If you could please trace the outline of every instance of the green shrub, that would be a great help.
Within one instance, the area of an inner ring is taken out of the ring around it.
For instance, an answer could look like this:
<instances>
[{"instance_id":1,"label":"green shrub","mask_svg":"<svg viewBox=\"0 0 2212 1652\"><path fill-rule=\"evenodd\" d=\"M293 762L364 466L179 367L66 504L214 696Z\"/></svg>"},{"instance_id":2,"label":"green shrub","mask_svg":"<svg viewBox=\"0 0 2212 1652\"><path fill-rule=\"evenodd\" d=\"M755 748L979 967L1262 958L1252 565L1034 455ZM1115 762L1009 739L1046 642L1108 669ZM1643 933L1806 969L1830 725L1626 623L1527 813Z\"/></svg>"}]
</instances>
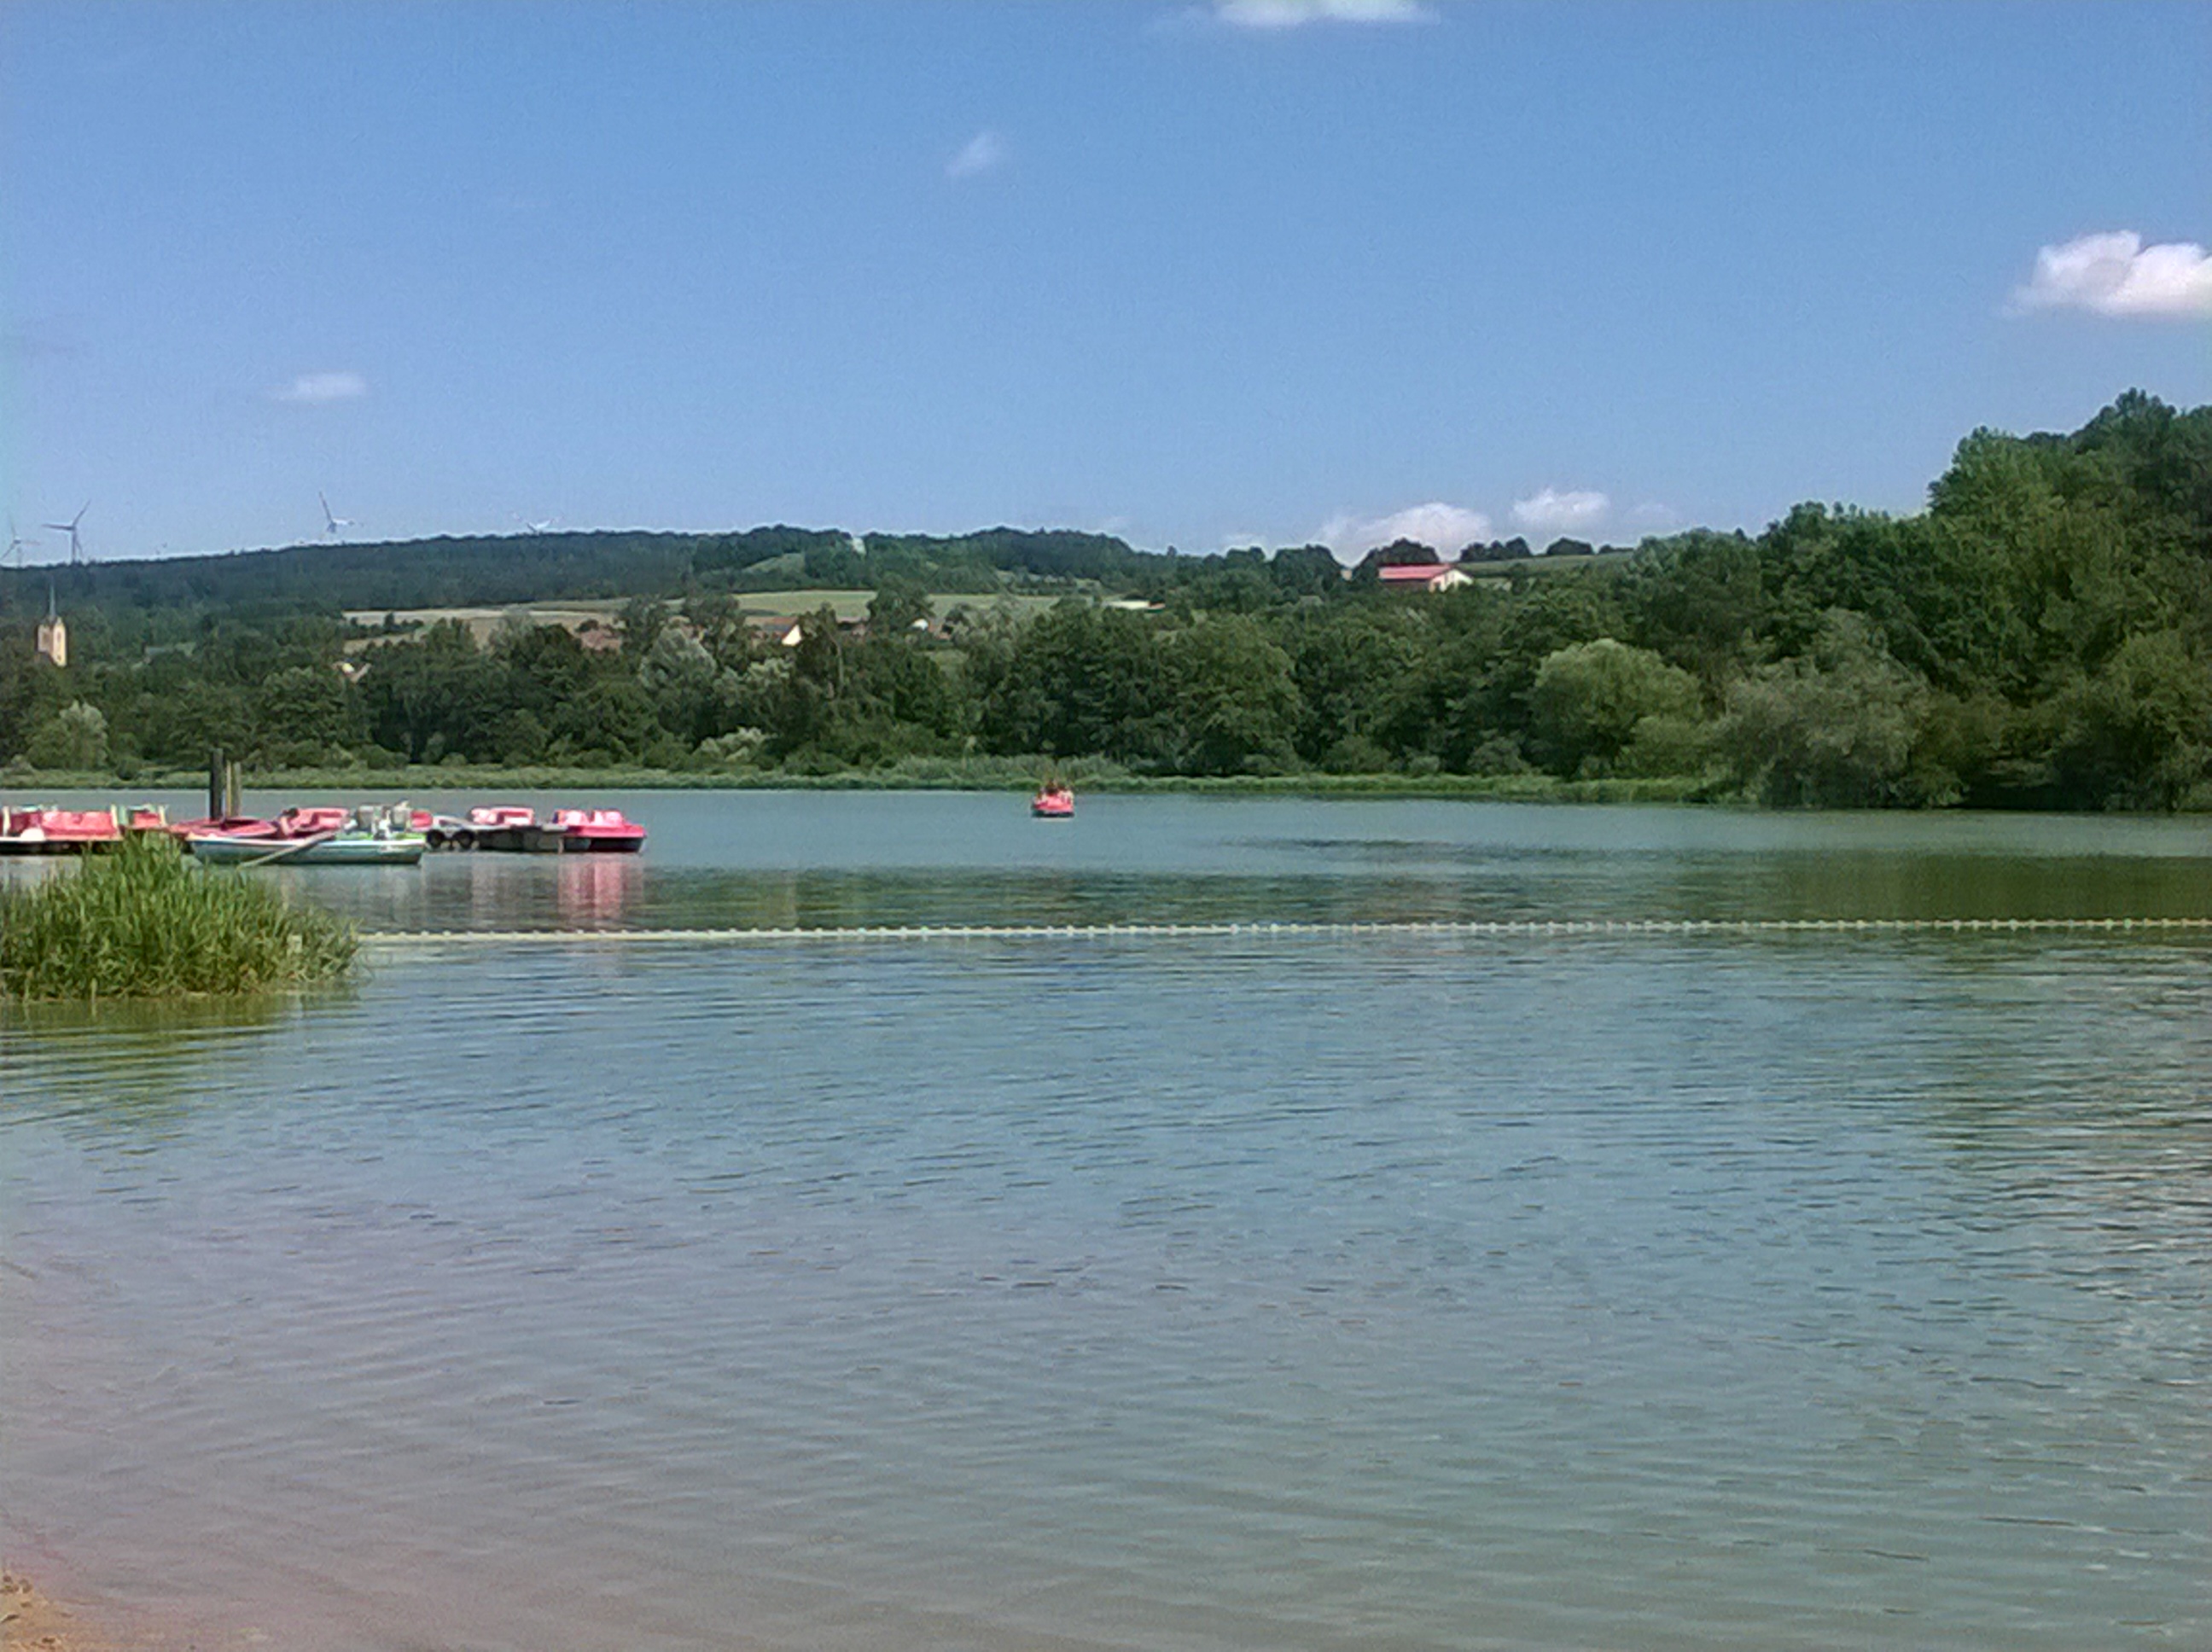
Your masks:
<instances>
[{"instance_id":1,"label":"green shrub","mask_svg":"<svg viewBox=\"0 0 2212 1652\"><path fill-rule=\"evenodd\" d=\"M188 864L179 846L164 837L149 836L125 842L27 887L0 890L0 987L9 998L79 1000L246 993L331 981L343 975L353 963L359 941L350 924L329 914L289 904L275 890L231 871L216 871Z\"/></svg>"},{"instance_id":2,"label":"green shrub","mask_svg":"<svg viewBox=\"0 0 2212 1652\"><path fill-rule=\"evenodd\" d=\"M1875 807L1913 801L1910 771L1914 738L1930 697L1925 681L1892 658L1862 615L1835 609L1826 615L1810 654L1771 663L1732 685L1719 739L1741 786L1773 806Z\"/></svg>"},{"instance_id":3,"label":"green shrub","mask_svg":"<svg viewBox=\"0 0 2212 1652\"><path fill-rule=\"evenodd\" d=\"M95 771L106 767L109 746L106 718L99 708L78 700L62 708L33 732L27 752L32 762L41 770Z\"/></svg>"},{"instance_id":4,"label":"green shrub","mask_svg":"<svg viewBox=\"0 0 2212 1652\"><path fill-rule=\"evenodd\" d=\"M1695 776L1706 767L1714 744L1712 726L1695 718L1670 714L1649 714L1637 720L1627 744L1622 749L1616 767L1620 774L1635 777Z\"/></svg>"},{"instance_id":5,"label":"green shrub","mask_svg":"<svg viewBox=\"0 0 2212 1652\"><path fill-rule=\"evenodd\" d=\"M1528 694L1533 732L1549 768L1563 776L1603 777L1633 741L1641 725L1657 718L1674 725L1695 723L1701 707L1697 679L1651 652L1603 637L1559 649L1544 658ZM1647 756L1666 741L1647 742Z\"/></svg>"}]
</instances>

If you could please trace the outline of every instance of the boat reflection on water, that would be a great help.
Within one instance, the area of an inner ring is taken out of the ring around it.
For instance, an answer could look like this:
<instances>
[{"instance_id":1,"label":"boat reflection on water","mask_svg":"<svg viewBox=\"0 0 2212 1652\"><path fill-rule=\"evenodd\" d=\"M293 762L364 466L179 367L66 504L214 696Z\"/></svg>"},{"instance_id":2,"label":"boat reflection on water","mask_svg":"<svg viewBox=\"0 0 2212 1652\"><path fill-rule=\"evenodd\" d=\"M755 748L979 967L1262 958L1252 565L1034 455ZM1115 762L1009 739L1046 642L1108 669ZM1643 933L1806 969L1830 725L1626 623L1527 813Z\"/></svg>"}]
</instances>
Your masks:
<instances>
[{"instance_id":1,"label":"boat reflection on water","mask_svg":"<svg viewBox=\"0 0 2212 1652\"><path fill-rule=\"evenodd\" d=\"M564 855L553 864L556 875L556 912L564 926L605 927L619 924L642 896L645 867L635 855Z\"/></svg>"}]
</instances>

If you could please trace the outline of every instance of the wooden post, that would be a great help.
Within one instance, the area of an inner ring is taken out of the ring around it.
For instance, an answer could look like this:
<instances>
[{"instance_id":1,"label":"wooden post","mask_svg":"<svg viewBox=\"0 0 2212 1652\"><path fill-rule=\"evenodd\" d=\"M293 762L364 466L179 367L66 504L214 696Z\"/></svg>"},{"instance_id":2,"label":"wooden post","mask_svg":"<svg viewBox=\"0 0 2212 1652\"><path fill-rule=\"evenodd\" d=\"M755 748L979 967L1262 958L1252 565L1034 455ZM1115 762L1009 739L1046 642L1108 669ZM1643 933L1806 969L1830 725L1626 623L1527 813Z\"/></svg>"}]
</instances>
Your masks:
<instances>
[{"instance_id":1,"label":"wooden post","mask_svg":"<svg viewBox=\"0 0 2212 1652\"><path fill-rule=\"evenodd\" d=\"M210 750L208 774L208 813L210 817L219 819L224 817L227 773L224 753L220 747Z\"/></svg>"},{"instance_id":2,"label":"wooden post","mask_svg":"<svg viewBox=\"0 0 2212 1652\"><path fill-rule=\"evenodd\" d=\"M235 759L226 762L224 778L224 817L227 820L242 817L242 793L241 765Z\"/></svg>"}]
</instances>

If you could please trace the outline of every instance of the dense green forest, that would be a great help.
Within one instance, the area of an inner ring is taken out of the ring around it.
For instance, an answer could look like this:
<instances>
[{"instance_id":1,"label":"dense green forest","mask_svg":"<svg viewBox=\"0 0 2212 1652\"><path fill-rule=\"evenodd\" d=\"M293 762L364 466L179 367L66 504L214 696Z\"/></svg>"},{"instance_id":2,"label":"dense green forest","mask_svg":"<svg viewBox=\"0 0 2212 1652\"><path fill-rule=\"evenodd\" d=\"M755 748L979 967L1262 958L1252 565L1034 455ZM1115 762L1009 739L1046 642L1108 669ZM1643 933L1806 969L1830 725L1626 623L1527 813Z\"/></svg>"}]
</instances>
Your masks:
<instances>
[{"instance_id":1,"label":"dense green forest","mask_svg":"<svg viewBox=\"0 0 2212 1652\"><path fill-rule=\"evenodd\" d=\"M1127 590L1173 584L1186 557L1136 550L1115 538L1081 532L1000 528L956 538L877 534L863 539L840 531L772 526L726 534L605 531L514 534L391 543L337 543L234 553L0 571L0 613L44 604L50 590L70 613L96 608L114 634L164 638L179 622L216 612L497 606L666 593L689 589L771 592L830 586L872 588L887 580L917 580L934 591L981 594L1079 580Z\"/></svg>"},{"instance_id":2,"label":"dense green forest","mask_svg":"<svg viewBox=\"0 0 2212 1652\"><path fill-rule=\"evenodd\" d=\"M1669 781L1677 794L1802 805L2212 807L2212 407L2182 412L2131 392L2070 435L1973 433L1911 517L1807 503L1756 537L1699 531L1646 541L1631 555L1530 556L1521 544L1388 548L1346 578L1319 546L1194 557L1139 551L1105 536L1000 529L952 539L775 527L729 535L578 534L302 549L55 571L53 589L73 632L66 670L35 658L32 629L47 599L47 569L0 583L0 758L11 770L194 768L217 745L264 768L465 762L817 775L926 758L1097 759L1152 775L1452 774ZM392 638L360 635L343 610L513 604L623 597L617 647L593 649L562 628L505 622L484 645L450 622ZM830 585L875 592L866 625L808 615L794 645L745 623L742 594ZM1384 588L1375 566L1454 553L1482 578L1438 593ZM1066 593L1030 619L996 598L1012 590Z\"/></svg>"}]
</instances>

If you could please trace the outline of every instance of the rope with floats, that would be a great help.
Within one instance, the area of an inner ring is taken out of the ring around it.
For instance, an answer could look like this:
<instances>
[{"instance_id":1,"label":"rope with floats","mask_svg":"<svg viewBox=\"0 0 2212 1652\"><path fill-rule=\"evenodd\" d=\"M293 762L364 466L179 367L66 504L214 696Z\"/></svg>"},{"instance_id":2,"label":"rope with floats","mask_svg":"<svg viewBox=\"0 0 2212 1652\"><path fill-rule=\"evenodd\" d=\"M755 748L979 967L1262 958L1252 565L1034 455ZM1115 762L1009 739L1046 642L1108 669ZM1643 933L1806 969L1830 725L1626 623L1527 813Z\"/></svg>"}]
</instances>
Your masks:
<instances>
[{"instance_id":1,"label":"rope with floats","mask_svg":"<svg viewBox=\"0 0 2212 1652\"><path fill-rule=\"evenodd\" d=\"M1067 940L1152 938L1290 939L1380 937L1545 938L1854 935L2184 933L2212 932L2212 916L2146 917L1478 920L1272 922L1259 921L1108 922L1085 924L948 924L638 928L368 931L360 936L364 943L382 945L616 943L692 944Z\"/></svg>"}]
</instances>

